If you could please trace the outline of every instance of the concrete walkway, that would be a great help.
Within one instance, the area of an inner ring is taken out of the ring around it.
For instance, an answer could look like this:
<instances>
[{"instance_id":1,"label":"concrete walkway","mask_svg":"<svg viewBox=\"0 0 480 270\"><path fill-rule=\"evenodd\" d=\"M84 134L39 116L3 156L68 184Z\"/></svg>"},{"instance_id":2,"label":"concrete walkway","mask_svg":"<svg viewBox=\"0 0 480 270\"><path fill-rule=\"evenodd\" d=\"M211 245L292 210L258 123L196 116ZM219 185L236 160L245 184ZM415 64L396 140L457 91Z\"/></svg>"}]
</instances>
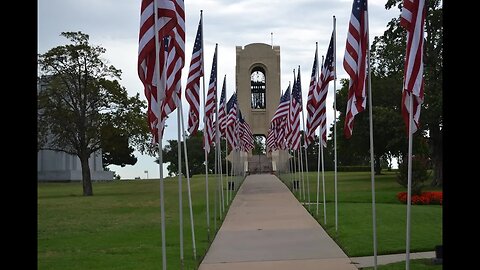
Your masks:
<instances>
[{"instance_id":1,"label":"concrete walkway","mask_svg":"<svg viewBox=\"0 0 480 270\"><path fill-rule=\"evenodd\" d=\"M232 270L243 269L251 270L272 269L319 270L323 269L334 270L357 270L355 266L347 256L305 209L282 182L274 175L264 174L248 176L235 197L225 219L210 248L200 266L198 270L209 270L228 269Z\"/></svg>"}]
</instances>

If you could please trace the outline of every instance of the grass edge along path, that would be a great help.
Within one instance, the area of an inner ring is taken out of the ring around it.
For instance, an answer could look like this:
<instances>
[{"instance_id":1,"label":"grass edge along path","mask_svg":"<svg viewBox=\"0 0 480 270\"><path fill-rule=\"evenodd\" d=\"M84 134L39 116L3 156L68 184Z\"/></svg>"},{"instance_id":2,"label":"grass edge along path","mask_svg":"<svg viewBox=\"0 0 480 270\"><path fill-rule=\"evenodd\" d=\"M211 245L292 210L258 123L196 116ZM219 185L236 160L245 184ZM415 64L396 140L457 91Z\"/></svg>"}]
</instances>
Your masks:
<instances>
[{"instance_id":1,"label":"grass edge along path","mask_svg":"<svg viewBox=\"0 0 480 270\"><path fill-rule=\"evenodd\" d=\"M350 257L373 256L373 244L370 172L338 172L338 234L335 230L334 201L334 173L329 171L325 173L327 224L323 223L323 201L321 176L320 180L319 217L316 216L316 190L317 172L310 172L308 177L310 185L311 214L344 251ZM375 177L376 191L377 255L401 253L405 253L406 231L406 206L398 201L396 197L397 193L406 190L395 181L396 174L392 172L386 172L382 175ZM435 246L442 244L442 205L412 205L411 252L433 251ZM280 177L287 186L291 187L290 175L285 174ZM299 201L303 201L299 192L293 192ZM434 189L424 188L430 191L442 189ZM308 212L308 205L304 205ZM305 182L307 178L305 174Z\"/></svg>"},{"instance_id":2,"label":"grass edge along path","mask_svg":"<svg viewBox=\"0 0 480 270\"><path fill-rule=\"evenodd\" d=\"M412 259L414 260L410 260L410 268L413 270L442 270L444 265L440 264L434 264L432 259ZM401 261L403 262L398 262L384 265L380 265L376 268L379 270L404 270L405 268L405 261ZM375 268L373 267L368 267L364 268L359 268L362 270L372 270Z\"/></svg>"}]
</instances>

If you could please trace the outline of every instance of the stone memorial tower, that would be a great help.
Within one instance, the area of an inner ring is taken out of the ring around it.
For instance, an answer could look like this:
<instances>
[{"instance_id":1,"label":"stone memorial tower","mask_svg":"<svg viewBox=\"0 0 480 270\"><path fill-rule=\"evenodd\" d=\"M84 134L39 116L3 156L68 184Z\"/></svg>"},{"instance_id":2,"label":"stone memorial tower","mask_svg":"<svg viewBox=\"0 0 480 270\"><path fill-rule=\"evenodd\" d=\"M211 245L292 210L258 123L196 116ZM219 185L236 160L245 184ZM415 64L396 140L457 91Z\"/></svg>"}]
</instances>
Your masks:
<instances>
[{"instance_id":1,"label":"stone memorial tower","mask_svg":"<svg viewBox=\"0 0 480 270\"><path fill-rule=\"evenodd\" d=\"M236 89L239 107L245 120L250 126L254 136L263 136L266 138L268 130L270 126L270 122L279 104L281 94L280 61L280 46L273 46L262 43L254 43L243 46L236 46ZM264 163L270 162L272 171L284 171L288 169L288 153L285 151L274 151L270 153L267 148L267 155ZM241 162L237 162L233 159L235 166L244 170L249 171L248 158L251 158L251 153L243 153L239 153Z\"/></svg>"}]
</instances>

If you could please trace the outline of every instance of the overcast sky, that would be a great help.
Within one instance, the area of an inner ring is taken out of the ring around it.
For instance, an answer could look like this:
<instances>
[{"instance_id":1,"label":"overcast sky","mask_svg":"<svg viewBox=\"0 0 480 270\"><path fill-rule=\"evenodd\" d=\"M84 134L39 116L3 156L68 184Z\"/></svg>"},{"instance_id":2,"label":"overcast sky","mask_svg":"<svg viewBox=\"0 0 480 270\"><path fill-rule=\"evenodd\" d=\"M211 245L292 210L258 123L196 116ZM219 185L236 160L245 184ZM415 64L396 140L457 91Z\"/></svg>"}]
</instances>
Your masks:
<instances>
[{"instance_id":1,"label":"overcast sky","mask_svg":"<svg viewBox=\"0 0 480 270\"><path fill-rule=\"evenodd\" d=\"M208 85L215 43L219 43L218 62L218 88L221 89L223 75L227 75L227 98L233 93L235 82L235 46L244 46L251 43L262 43L271 44L271 35L273 31L273 44L281 47L281 88L283 92L293 78L292 70L301 66L303 100L306 100L315 50L315 42L318 42L319 58L326 53L333 28L333 16L336 16L336 39L337 89L340 88L340 79L348 77L342 65L349 21L353 0L198 0L185 2L186 19L186 59L182 77L182 87L185 88L193 45L199 20L200 10L203 10L204 18L205 71ZM137 62L140 7L141 0L38 0L38 53L43 53L56 46L65 44L69 41L59 35L64 31L81 31L90 35L91 44L100 45L106 49L104 57L109 63L122 70L121 84L125 86L130 96L140 92L141 98L145 100L142 84L137 75ZM396 8L385 10L386 0L369 0L370 43L377 36L382 35L391 19L400 15L400 11ZM158 165L154 162L154 157L140 155L137 151L138 163L133 166L120 167L111 165L111 170L116 171L122 178L147 177L144 171L148 171L149 178L159 178ZM333 122L333 80L329 86L329 93L327 99L327 127ZM164 139L177 139L176 128L170 128L165 131ZM169 127L177 127L176 111L167 121ZM187 119L188 103L183 99L184 119Z\"/></svg>"}]
</instances>

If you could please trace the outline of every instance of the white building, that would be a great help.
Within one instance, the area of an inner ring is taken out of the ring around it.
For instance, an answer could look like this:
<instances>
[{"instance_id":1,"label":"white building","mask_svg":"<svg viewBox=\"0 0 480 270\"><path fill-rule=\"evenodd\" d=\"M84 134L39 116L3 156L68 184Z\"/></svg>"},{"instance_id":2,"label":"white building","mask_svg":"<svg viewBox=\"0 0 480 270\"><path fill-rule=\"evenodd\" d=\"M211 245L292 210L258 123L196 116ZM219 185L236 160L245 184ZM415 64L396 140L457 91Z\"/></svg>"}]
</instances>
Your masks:
<instances>
[{"instance_id":1,"label":"white building","mask_svg":"<svg viewBox=\"0 0 480 270\"><path fill-rule=\"evenodd\" d=\"M60 151L44 150L40 150L37 154L37 175L38 181L82 181L82 172L80 160L77 156L68 154ZM113 176L114 172L110 171L103 171L101 151L98 151L89 157L89 165L92 180L113 180Z\"/></svg>"},{"instance_id":2,"label":"white building","mask_svg":"<svg viewBox=\"0 0 480 270\"><path fill-rule=\"evenodd\" d=\"M80 159L75 155L68 154L62 151L44 150L37 151L37 175L38 181L82 181L82 172ZM113 180L114 171L103 171L102 160L102 152L99 150L91 155L89 159L89 164L91 176L91 180ZM37 84L37 94L47 86L40 81Z\"/></svg>"}]
</instances>

